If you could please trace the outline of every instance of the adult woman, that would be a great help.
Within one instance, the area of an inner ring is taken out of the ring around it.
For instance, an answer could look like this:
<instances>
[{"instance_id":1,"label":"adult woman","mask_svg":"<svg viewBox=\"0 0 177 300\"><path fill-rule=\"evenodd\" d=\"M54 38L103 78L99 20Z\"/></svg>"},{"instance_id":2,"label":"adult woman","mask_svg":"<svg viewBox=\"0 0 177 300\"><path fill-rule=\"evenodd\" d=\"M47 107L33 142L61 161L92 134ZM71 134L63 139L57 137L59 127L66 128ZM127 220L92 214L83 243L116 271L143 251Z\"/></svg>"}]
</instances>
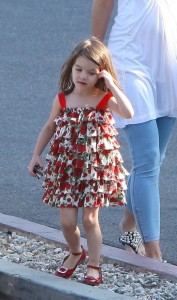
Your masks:
<instances>
[{"instance_id":1,"label":"adult woman","mask_svg":"<svg viewBox=\"0 0 177 300\"><path fill-rule=\"evenodd\" d=\"M159 176L161 163L165 156L166 149L174 127L177 115L177 87L174 80L177 79L177 25L176 20L177 4L175 0L118 0L118 12L110 33L108 45L113 57L113 61L117 70L125 93L131 101L135 112L134 117L130 120L125 121L120 118L115 118L117 123L117 127L123 128L126 135L132 158L132 170L129 178L127 198L128 203L125 212L121 225L122 232L126 232L120 239L123 244L129 244L137 253L140 240L139 235L136 241L136 226L141 234L145 248L146 256L161 260L162 258L159 242L160 236L160 209L159 186ZM114 0L94 0L92 10L92 34L103 40L107 27L114 5Z\"/></svg>"}]
</instances>

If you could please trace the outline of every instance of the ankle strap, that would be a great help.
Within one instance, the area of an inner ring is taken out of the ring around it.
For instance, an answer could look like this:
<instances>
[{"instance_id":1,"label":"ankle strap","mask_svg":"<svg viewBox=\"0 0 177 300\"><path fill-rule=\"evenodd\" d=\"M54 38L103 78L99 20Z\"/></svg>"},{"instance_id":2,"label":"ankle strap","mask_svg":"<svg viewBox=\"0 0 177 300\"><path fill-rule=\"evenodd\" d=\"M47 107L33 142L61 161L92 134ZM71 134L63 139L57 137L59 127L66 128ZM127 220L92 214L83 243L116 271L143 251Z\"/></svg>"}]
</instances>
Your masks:
<instances>
[{"instance_id":1,"label":"ankle strap","mask_svg":"<svg viewBox=\"0 0 177 300\"><path fill-rule=\"evenodd\" d=\"M100 269L99 265L97 268L97 266L87 265L87 268L96 269L96 270L100 270Z\"/></svg>"},{"instance_id":2,"label":"ankle strap","mask_svg":"<svg viewBox=\"0 0 177 300\"><path fill-rule=\"evenodd\" d=\"M72 255L77 256L81 255L83 253L81 252L79 253L71 253Z\"/></svg>"},{"instance_id":3,"label":"ankle strap","mask_svg":"<svg viewBox=\"0 0 177 300\"><path fill-rule=\"evenodd\" d=\"M83 246L81 246L82 251L78 253L73 253L72 251L72 255L77 256L81 255L83 251Z\"/></svg>"}]
</instances>

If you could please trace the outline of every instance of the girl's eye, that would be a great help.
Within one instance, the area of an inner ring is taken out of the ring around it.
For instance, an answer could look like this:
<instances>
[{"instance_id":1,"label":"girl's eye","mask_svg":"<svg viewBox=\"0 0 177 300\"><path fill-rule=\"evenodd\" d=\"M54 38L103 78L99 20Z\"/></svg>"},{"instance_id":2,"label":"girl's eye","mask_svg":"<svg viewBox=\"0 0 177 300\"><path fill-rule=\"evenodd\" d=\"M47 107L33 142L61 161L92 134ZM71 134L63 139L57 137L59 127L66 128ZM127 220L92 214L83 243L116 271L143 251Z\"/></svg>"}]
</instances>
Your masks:
<instances>
[{"instance_id":1,"label":"girl's eye","mask_svg":"<svg viewBox=\"0 0 177 300\"><path fill-rule=\"evenodd\" d=\"M81 69L77 69L76 67L76 71L81 72L82 70Z\"/></svg>"},{"instance_id":2,"label":"girl's eye","mask_svg":"<svg viewBox=\"0 0 177 300\"><path fill-rule=\"evenodd\" d=\"M97 73L89 72L89 75L95 75Z\"/></svg>"}]
</instances>

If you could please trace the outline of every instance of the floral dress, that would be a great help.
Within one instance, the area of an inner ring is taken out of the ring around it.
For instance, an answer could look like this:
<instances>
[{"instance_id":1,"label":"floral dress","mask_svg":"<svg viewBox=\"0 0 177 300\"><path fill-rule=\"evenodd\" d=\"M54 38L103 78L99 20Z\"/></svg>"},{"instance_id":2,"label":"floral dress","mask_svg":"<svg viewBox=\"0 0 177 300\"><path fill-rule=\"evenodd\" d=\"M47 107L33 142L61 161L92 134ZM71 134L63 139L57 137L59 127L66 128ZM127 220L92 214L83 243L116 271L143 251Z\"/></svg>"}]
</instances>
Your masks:
<instances>
[{"instance_id":1,"label":"floral dress","mask_svg":"<svg viewBox=\"0 0 177 300\"><path fill-rule=\"evenodd\" d=\"M106 106L112 94L107 93L99 103L96 108L92 107L85 107L67 108L64 93L59 93L58 96L61 108L59 115L55 120L56 128L53 138L50 144L50 151L46 158L47 164L44 171L45 177L43 184L45 191L43 197L43 201L54 207L96 207L113 205L122 205L126 203L125 195L126 185L125 177L129 174L122 165L123 160L119 151L119 144L116 139L117 131L113 125L114 121L112 115Z\"/></svg>"}]
</instances>

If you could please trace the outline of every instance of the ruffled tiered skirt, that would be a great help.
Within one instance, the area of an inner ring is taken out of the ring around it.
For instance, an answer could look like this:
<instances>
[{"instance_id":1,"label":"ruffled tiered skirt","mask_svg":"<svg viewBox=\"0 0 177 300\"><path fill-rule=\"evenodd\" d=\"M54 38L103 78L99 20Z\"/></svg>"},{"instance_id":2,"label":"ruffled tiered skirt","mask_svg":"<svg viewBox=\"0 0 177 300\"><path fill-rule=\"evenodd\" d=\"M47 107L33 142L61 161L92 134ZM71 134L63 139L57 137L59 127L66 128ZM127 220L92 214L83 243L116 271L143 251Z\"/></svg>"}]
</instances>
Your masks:
<instances>
[{"instance_id":1,"label":"ruffled tiered skirt","mask_svg":"<svg viewBox=\"0 0 177 300\"><path fill-rule=\"evenodd\" d=\"M45 192L43 197L43 201L55 207L94 207L114 205L122 205L126 203L125 196L126 185L125 176L129 174L122 165L123 161L119 151L119 144L116 138L117 132L113 125L114 121L109 110L97 110L93 108L68 108L61 110L60 115L55 119L56 126L56 130L50 145L50 151L46 158L47 162L45 169L45 179L43 185Z\"/></svg>"}]
</instances>

